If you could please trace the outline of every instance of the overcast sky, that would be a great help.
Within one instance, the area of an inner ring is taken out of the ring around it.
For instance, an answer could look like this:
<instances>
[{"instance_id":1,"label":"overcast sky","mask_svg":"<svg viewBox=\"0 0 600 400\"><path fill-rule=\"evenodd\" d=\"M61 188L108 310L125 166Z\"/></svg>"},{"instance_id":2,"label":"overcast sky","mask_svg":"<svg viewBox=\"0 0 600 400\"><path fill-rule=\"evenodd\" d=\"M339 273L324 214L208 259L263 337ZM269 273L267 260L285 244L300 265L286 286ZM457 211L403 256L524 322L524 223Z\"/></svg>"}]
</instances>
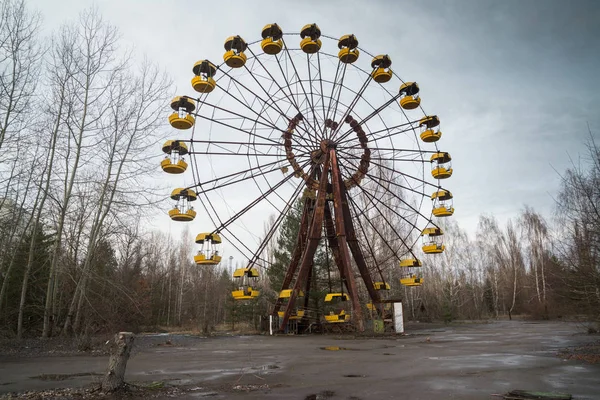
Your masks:
<instances>
[{"instance_id":1,"label":"overcast sky","mask_svg":"<svg viewBox=\"0 0 600 400\"><path fill-rule=\"evenodd\" d=\"M517 215L526 203L550 216L553 209L553 198L559 186L559 174L570 165L569 156L576 160L583 151L588 134L588 124L596 136L600 131L600 1L523 1L398 1L276 1L222 0L218 1L150 0L30 0L30 5L42 12L47 33L65 21L74 19L83 8L96 4L105 18L120 29L124 43L133 46L140 57L146 55L167 69L183 93L189 93L190 66L199 58L220 59L224 38L238 33L249 41L259 39L261 27L275 21L287 32L297 32L305 23L317 22L324 34L334 36L355 33L361 46L375 54L388 53L394 61L394 70L406 80L418 81L428 110L433 110L443 120L444 134L442 148L452 154L455 173L445 184L455 195L456 221L473 236L480 213L494 213L501 221Z\"/></svg>"}]
</instances>

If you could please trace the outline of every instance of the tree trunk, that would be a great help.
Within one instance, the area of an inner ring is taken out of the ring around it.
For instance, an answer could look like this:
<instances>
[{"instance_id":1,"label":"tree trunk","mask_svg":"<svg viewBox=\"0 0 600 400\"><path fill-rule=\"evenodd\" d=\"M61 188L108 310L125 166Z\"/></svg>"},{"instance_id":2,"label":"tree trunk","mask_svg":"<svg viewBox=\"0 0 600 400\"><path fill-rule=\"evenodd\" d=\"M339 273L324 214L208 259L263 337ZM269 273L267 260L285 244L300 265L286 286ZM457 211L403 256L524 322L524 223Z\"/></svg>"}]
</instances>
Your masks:
<instances>
[{"instance_id":1,"label":"tree trunk","mask_svg":"<svg viewBox=\"0 0 600 400\"><path fill-rule=\"evenodd\" d=\"M123 389L125 385L124 378L126 367L134 341L134 334L130 332L121 332L115 335L113 347L111 351L108 368L105 374L100 388L105 392L114 392L118 390Z\"/></svg>"}]
</instances>

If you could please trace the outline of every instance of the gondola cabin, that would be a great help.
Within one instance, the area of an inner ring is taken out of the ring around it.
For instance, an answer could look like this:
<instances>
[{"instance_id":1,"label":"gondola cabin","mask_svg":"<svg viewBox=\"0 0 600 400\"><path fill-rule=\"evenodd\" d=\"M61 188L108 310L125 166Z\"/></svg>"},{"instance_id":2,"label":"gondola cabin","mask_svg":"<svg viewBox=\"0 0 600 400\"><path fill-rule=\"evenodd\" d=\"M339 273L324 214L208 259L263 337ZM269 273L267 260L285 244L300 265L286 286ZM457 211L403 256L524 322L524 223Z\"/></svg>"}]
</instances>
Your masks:
<instances>
[{"instance_id":1,"label":"gondola cabin","mask_svg":"<svg viewBox=\"0 0 600 400\"><path fill-rule=\"evenodd\" d=\"M434 116L427 116L423 118L419 121L420 137L422 141L428 143L437 142L441 138L442 134L440 127L440 121L437 116L433 115Z\"/></svg>"},{"instance_id":2,"label":"gondola cabin","mask_svg":"<svg viewBox=\"0 0 600 400\"><path fill-rule=\"evenodd\" d=\"M443 234L442 229L438 227L433 226L425 228L421 233L422 238L423 236L423 244L422 249L424 253L429 254L434 254L441 253L446 249L442 242L442 238Z\"/></svg>"},{"instance_id":3,"label":"gondola cabin","mask_svg":"<svg viewBox=\"0 0 600 400\"><path fill-rule=\"evenodd\" d=\"M246 42L239 36L231 36L225 41L224 46L226 51L223 57L225 64L231 68L240 68L244 66L247 60L245 53L247 46Z\"/></svg>"},{"instance_id":4,"label":"gondola cabin","mask_svg":"<svg viewBox=\"0 0 600 400\"><path fill-rule=\"evenodd\" d=\"M176 96L171 102L171 107L174 111L169 117L169 122L173 128L183 130L189 129L194 125L195 121L194 117L190 114L195 110L195 102L191 99L187 97L181 96Z\"/></svg>"},{"instance_id":5,"label":"gondola cabin","mask_svg":"<svg viewBox=\"0 0 600 400\"><path fill-rule=\"evenodd\" d=\"M340 323L349 322L351 318L351 314L348 312L349 302L349 297L347 293L328 293L325 297L325 321L328 323Z\"/></svg>"},{"instance_id":6,"label":"gondola cabin","mask_svg":"<svg viewBox=\"0 0 600 400\"><path fill-rule=\"evenodd\" d=\"M358 41L354 35L344 35L339 39L338 44L338 48L340 49L338 53L338 58L342 63L351 64L355 62L358 58L360 53L358 49Z\"/></svg>"},{"instance_id":7,"label":"gondola cabin","mask_svg":"<svg viewBox=\"0 0 600 400\"><path fill-rule=\"evenodd\" d=\"M452 166L450 154L446 152L437 152L432 155L430 159L431 163L431 173L434 179L446 179L452 176L453 171Z\"/></svg>"},{"instance_id":8,"label":"gondola cabin","mask_svg":"<svg viewBox=\"0 0 600 400\"><path fill-rule=\"evenodd\" d=\"M403 109L407 110L411 110L419 107L421 100L419 96L419 85L415 82L406 82L401 85L399 90L400 100L400 105Z\"/></svg>"},{"instance_id":9,"label":"gondola cabin","mask_svg":"<svg viewBox=\"0 0 600 400\"><path fill-rule=\"evenodd\" d=\"M220 263L222 258L219 254L219 247L222 242L220 235L216 233L199 233L196 237L195 242L201 246L198 252L194 257L195 263L199 265L216 265Z\"/></svg>"},{"instance_id":10,"label":"gondola cabin","mask_svg":"<svg viewBox=\"0 0 600 400\"><path fill-rule=\"evenodd\" d=\"M378 83L385 83L389 81L392 77L393 73L390 67L391 67L392 61L388 55L378 55L371 60L371 66L373 69L371 76L374 81Z\"/></svg>"},{"instance_id":11,"label":"gondola cabin","mask_svg":"<svg viewBox=\"0 0 600 400\"><path fill-rule=\"evenodd\" d=\"M453 215L454 211L453 204L453 197L450 191L444 190L434 192L431 196L433 203L433 215L437 217L447 217Z\"/></svg>"},{"instance_id":12,"label":"gondola cabin","mask_svg":"<svg viewBox=\"0 0 600 400\"><path fill-rule=\"evenodd\" d=\"M403 259L399 262L399 266L403 268L420 267L422 266L422 262L419 260L415 258L406 258L408 259Z\"/></svg>"},{"instance_id":13,"label":"gondola cabin","mask_svg":"<svg viewBox=\"0 0 600 400\"><path fill-rule=\"evenodd\" d=\"M236 286L237 290L232 291L232 295L235 300L247 300L255 298L259 296L260 292L257 290L255 288L259 275L258 270L254 268L244 268L240 269L236 269L233 274L233 279Z\"/></svg>"},{"instance_id":14,"label":"gondola cabin","mask_svg":"<svg viewBox=\"0 0 600 400\"><path fill-rule=\"evenodd\" d=\"M171 195L171 199L176 201L175 207L168 212L169 216L173 221L186 222L192 221L195 217L196 213L190 203L196 200L197 196L195 192L191 189L177 188L172 191Z\"/></svg>"},{"instance_id":15,"label":"gondola cabin","mask_svg":"<svg viewBox=\"0 0 600 400\"><path fill-rule=\"evenodd\" d=\"M275 23L273 24L269 24L264 27L261 33L262 36L261 47L264 53L270 55L275 55L281 52L283 47L283 43L282 39L283 33L280 27Z\"/></svg>"},{"instance_id":16,"label":"gondola cabin","mask_svg":"<svg viewBox=\"0 0 600 400\"><path fill-rule=\"evenodd\" d=\"M168 140L162 147L162 151L167 155L161 162L161 167L164 172L171 174L180 174L186 171L188 165L183 158L184 155L188 154L188 149L185 143L175 140Z\"/></svg>"},{"instance_id":17,"label":"gondola cabin","mask_svg":"<svg viewBox=\"0 0 600 400\"><path fill-rule=\"evenodd\" d=\"M214 79L217 69L214 64L207 60L201 60L195 63L192 70L195 76L192 78L191 83L194 90L199 93L209 93L213 91L216 87L216 83Z\"/></svg>"},{"instance_id":18,"label":"gondola cabin","mask_svg":"<svg viewBox=\"0 0 600 400\"><path fill-rule=\"evenodd\" d=\"M308 54L312 54L316 53L321 49L322 43L320 39L321 31L319 27L315 24L306 24L301 30L300 34L301 38L300 47L302 51Z\"/></svg>"}]
</instances>

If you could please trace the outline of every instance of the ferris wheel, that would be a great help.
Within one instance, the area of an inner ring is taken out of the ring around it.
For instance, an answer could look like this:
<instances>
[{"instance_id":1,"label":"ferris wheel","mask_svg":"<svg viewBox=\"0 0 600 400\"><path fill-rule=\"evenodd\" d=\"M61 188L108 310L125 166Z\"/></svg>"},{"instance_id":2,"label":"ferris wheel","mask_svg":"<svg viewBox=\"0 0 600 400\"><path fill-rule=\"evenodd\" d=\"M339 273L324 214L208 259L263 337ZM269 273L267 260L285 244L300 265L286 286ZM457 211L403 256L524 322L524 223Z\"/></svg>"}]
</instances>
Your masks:
<instances>
[{"instance_id":1,"label":"ferris wheel","mask_svg":"<svg viewBox=\"0 0 600 400\"><path fill-rule=\"evenodd\" d=\"M354 34L337 37L324 36L316 24L305 25L299 33L284 33L276 23L264 26L259 41L248 42L238 35L226 38L222 64L202 59L193 65L191 84L195 94L172 99L169 123L182 134L166 142L161 149L167 155L160 165L167 174L183 174L184 184L172 191L170 198L176 203L168 214L173 221L198 221L202 228L195 241L201 246L194 260L199 265L217 265L221 262L220 245L244 256L248 261L247 267L233 272L240 288L231 294L239 301L260 296L252 282L259 276L259 269L271 267L264 253L293 207L300 207L299 231L273 314L280 316L282 328L291 319L305 318L301 297L308 298L315 252L323 242L332 255L336 272L342 281L341 290L329 293L324 301L349 300L352 310L330 311L325 322L345 323L353 319L362 330L362 313L356 277L360 275L373 305L384 302L381 291L391 288L384 271L398 267L402 272L400 283L406 286L422 285L420 254L436 254L444 251L443 233L437 219L453 215L452 193L441 185L453 172L450 155L437 147L442 134L440 117L424 112L418 83L401 79L392 68L392 58L387 55L375 55L362 48Z\"/></svg>"}]
</instances>

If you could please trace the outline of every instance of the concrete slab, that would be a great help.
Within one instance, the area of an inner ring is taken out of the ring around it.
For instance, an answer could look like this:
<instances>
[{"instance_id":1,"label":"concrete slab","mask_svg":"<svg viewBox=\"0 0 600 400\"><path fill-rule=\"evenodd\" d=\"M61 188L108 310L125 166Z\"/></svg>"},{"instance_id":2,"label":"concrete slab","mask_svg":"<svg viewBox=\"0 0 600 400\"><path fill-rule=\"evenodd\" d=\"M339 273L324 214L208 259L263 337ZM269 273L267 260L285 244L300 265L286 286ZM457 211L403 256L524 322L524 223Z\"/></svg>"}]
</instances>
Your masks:
<instances>
[{"instance_id":1,"label":"concrete slab","mask_svg":"<svg viewBox=\"0 0 600 400\"><path fill-rule=\"evenodd\" d=\"M579 345L599 339L585 334L581 326L573 323L512 321L483 324L453 325L432 330L424 323L419 330L408 330L409 336L360 339L330 336L254 336L198 338L191 345L183 347L151 347L135 351L128 365L126 379L132 382L163 381L168 384L183 385L191 389L186 395L189 399L203 398L292 399L393 399L404 398L413 400L446 399L492 399L491 395L519 389L573 393L575 399L600 399L600 366L556 357L558 351L568 346ZM84 356L60 356L29 358L0 357L0 393L66 387L81 387L95 381L107 365L107 357ZM37 376L56 374L61 380L42 380ZM324 347L337 347L341 350L325 350Z\"/></svg>"}]
</instances>

